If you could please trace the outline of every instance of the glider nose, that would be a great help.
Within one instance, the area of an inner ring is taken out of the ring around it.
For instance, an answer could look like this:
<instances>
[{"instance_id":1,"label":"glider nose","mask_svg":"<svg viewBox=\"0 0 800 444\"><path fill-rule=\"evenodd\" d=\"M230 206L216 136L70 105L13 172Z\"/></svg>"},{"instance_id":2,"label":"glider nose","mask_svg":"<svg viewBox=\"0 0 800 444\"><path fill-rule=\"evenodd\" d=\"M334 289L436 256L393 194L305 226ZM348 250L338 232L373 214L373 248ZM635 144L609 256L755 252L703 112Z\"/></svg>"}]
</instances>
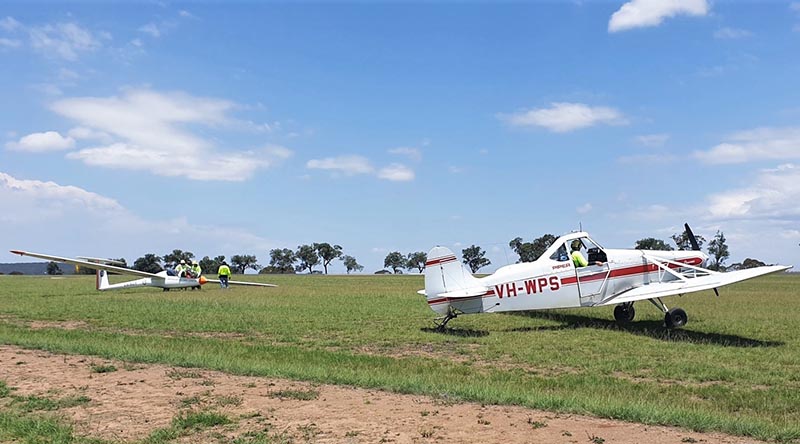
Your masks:
<instances>
[{"instance_id":1,"label":"glider nose","mask_svg":"<svg viewBox=\"0 0 800 444\"><path fill-rule=\"evenodd\" d=\"M203 285L209 281L203 276L201 276L200 275L199 280L200 285Z\"/></svg>"}]
</instances>

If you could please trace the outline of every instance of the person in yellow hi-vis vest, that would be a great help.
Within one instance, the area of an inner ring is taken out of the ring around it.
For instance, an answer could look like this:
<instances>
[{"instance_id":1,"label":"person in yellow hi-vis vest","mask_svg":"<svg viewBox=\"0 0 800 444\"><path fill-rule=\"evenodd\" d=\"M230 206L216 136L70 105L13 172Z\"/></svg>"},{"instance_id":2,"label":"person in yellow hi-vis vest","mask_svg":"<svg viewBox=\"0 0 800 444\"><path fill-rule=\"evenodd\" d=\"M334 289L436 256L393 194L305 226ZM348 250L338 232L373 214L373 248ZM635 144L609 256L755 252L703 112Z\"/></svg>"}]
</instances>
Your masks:
<instances>
[{"instance_id":1,"label":"person in yellow hi-vis vest","mask_svg":"<svg viewBox=\"0 0 800 444\"><path fill-rule=\"evenodd\" d=\"M228 281L231 275L231 271L227 263L223 261L218 270L218 275L220 283L220 287L224 289L228 289Z\"/></svg>"},{"instance_id":2,"label":"person in yellow hi-vis vest","mask_svg":"<svg viewBox=\"0 0 800 444\"><path fill-rule=\"evenodd\" d=\"M571 256L572 261L575 267L578 268L585 267L589 265L588 261L586 259L580 251L583 245L579 239L577 239L572 242L571 247L572 251ZM602 265L602 262L598 261L594 261L591 265Z\"/></svg>"}]
</instances>

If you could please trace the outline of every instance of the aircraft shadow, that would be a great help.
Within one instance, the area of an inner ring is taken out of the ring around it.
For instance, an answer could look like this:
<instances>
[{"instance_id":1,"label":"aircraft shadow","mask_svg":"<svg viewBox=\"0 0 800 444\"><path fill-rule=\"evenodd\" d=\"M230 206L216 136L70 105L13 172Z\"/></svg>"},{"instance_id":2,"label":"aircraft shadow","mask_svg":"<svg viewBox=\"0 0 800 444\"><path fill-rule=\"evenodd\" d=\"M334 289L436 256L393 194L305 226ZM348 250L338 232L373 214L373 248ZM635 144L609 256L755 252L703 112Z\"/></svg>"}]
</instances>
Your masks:
<instances>
[{"instance_id":1,"label":"aircraft shadow","mask_svg":"<svg viewBox=\"0 0 800 444\"><path fill-rule=\"evenodd\" d=\"M464 328L457 328L448 327L444 330L440 330L434 327L426 327L419 329L422 331L428 333L433 333L445 335L449 336L466 337L483 337L489 335L489 332L485 330L479 330Z\"/></svg>"},{"instance_id":2,"label":"aircraft shadow","mask_svg":"<svg viewBox=\"0 0 800 444\"><path fill-rule=\"evenodd\" d=\"M629 324L621 326L614 321L578 315L543 311L532 311L528 312L510 312L509 315L558 321L563 325L550 326L523 327L506 330L519 332L530 331L546 331L584 328L588 328L625 331L633 334L670 342L683 342L716 345L730 347L772 347L781 346L786 343L779 341L767 341L726 334L708 333L682 329L667 329L661 321L654 321L650 320L640 321L635 320Z\"/></svg>"}]
</instances>

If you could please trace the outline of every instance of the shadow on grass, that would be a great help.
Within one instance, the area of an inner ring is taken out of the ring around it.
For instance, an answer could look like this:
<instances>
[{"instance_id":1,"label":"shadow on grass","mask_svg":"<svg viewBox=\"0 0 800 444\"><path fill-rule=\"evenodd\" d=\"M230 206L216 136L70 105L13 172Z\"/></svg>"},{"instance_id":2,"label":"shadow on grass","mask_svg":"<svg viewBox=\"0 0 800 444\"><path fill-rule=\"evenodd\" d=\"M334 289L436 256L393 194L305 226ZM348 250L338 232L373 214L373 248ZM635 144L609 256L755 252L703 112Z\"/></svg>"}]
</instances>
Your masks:
<instances>
[{"instance_id":1,"label":"shadow on grass","mask_svg":"<svg viewBox=\"0 0 800 444\"><path fill-rule=\"evenodd\" d=\"M768 341L753 339L735 335L699 332L683 329L667 329L661 321L635 321L627 325L621 326L614 321L584 316L544 311L532 311L530 312L513 312L509 315L557 321L563 325L527 327L516 328L507 330L514 332L537 331L546 331L585 328L626 331L632 334L649 337L655 339L672 342L681 342L716 345L730 347L774 347L786 344L780 341Z\"/></svg>"},{"instance_id":2,"label":"shadow on grass","mask_svg":"<svg viewBox=\"0 0 800 444\"><path fill-rule=\"evenodd\" d=\"M453 328L449 327L443 330L433 327L425 327L420 329L422 331L427 333L431 333L440 334L448 336L467 337L483 337L489 335L489 332L485 330L480 330L460 328Z\"/></svg>"}]
</instances>

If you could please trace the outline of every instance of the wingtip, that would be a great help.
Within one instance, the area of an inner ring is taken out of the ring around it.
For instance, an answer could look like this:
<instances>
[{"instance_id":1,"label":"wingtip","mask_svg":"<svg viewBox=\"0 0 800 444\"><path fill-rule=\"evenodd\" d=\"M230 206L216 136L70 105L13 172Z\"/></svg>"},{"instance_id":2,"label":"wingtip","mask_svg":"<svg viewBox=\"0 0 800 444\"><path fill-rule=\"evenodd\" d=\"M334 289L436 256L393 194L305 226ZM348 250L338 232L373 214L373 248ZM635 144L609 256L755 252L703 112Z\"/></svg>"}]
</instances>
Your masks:
<instances>
[{"instance_id":1,"label":"wingtip","mask_svg":"<svg viewBox=\"0 0 800 444\"><path fill-rule=\"evenodd\" d=\"M24 251L16 250L10 250L11 253L19 255L24 255L25 253Z\"/></svg>"}]
</instances>

